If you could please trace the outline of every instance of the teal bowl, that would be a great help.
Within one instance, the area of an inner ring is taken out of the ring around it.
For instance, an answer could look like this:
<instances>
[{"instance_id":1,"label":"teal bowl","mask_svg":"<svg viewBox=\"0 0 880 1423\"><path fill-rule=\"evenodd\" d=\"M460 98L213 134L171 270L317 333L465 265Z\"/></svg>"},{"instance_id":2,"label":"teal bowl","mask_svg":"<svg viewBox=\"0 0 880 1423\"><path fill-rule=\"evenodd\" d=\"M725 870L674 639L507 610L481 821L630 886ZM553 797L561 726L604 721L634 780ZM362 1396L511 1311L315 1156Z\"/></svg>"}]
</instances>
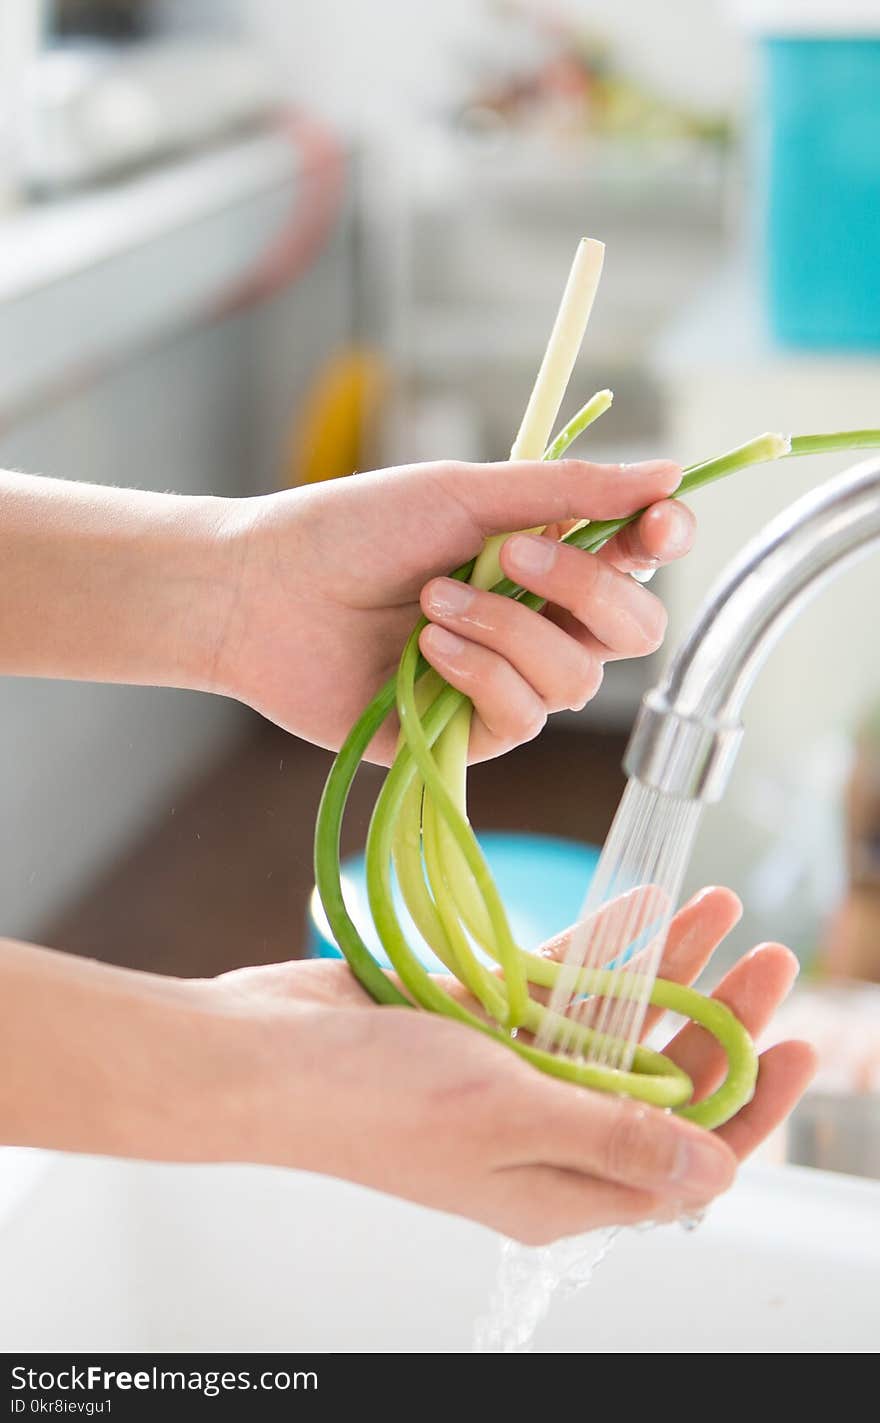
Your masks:
<instances>
[{"instance_id":1,"label":"teal bowl","mask_svg":"<svg viewBox=\"0 0 880 1423\"><path fill-rule=\"evenodd\" d=\"M516 943L531 951L577 920L599 858L599 846L553 837L530 834L487 832L480 835L480 843L504 903ZM342 865L343 892L348 910L365 944L383 967L392 967L373 927L367 899L363 854L347 858ZM339 958L343 956L335 943L316 889L310 898L306 957ZM423 965L431 972L448 972L420 935L408 913L395 882L394 900L407 940Z\"/></svg>"}]
</instances>

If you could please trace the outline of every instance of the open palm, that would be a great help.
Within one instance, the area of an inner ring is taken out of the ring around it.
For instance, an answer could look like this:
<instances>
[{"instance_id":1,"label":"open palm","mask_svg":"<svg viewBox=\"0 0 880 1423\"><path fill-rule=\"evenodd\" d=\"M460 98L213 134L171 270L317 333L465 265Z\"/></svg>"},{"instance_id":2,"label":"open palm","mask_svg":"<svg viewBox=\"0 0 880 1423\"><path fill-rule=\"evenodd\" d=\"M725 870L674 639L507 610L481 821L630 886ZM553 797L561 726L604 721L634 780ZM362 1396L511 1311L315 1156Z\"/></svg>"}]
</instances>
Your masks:
<instances>
[{"instance_id":1,"label":"open palm","mask_svg":"<svg viewBox=\"0 0 880 1423\"><path fill-rule=\"evenodd\" d=\"M218 981L264 1017L278 1080L274 1139L265 1159L337 1175L480 1221L532 1244L606 1225L663 1218L704 1203L730 1185L736 1166L780 1124L804 1091L815 1069L812 1049L802 1042L780 1042L762 1055L755 1098L734 1118L712 1135L673 1115L610 1095L577 1088L545 1075L478 1033L438 1015L373 1005L343 962L323 960L240 970ZM709 889L675 915L660 972L686 984L697 976L740 915L739 901L728 889ZM797 960L784 946L766 943L739 961L715 991L754 1035L763 1031L797 975ZM691 1076L698 1099L714 1090L726 1070L723 1053L703 1029L687 1024L665 1050ZM300 1116L312 1090L321 1104L320 1116L304 1140ZM313 1031L316 1061L304 1072L292 1063ZM287 1065L298 1072L292 1106ZM444 978L451 992L463 997L461 986ZM564 935L553 951L564 952Z\"/></svg>"}]
</instances>

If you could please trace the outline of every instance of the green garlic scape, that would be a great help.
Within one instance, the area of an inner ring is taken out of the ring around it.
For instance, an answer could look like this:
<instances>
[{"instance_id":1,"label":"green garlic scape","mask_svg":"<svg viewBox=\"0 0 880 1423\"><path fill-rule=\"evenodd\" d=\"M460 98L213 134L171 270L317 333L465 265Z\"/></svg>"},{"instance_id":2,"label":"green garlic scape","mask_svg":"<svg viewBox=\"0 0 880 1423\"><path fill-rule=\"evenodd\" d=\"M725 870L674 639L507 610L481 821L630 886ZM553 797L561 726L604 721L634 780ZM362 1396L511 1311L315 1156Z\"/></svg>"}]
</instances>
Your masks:
<instances>
[{"instance_id":1,"label":"green garlic scape","mask_svg":"<svg viewBox=\"0 0 880 1423\"><path fill-rule=\"evenodd\" d=\"M757 1074L757 1055L751 1037L727 1007L692 988L657 978L649 1002L697 1022L714 1036L727 1056L727 1074L720 1088L695 1104L691 1080L673 1061L643 1046L636 1046L630 1071L594 1064L583 1059L596 1037L595 1031L555 1014L531 996L531 987L552 988L563 966L517 945L487 862L466 816L466 778L472 704L425 663L418 649L421 618L407 641L396 673L360 715L335 759L321 799L314 836L316 884L334 939L361 984L378 1004L415 1007L449 1016L491 1037L542 1070L580 1086L626 1094L659 1107L670 1108L710 1130L724 1123L752 1098ZM609 390L597 393L552 441L550 436L595 296L604 248L598 243L581 242L563 301L512 457L558 459L612 403ZM366 873L369 906L375 929L401 984L401 990L370 952L344 904L340 867L340 831L348 795L361 760L382 723L396 708L401 730L399 746L374 807L367 838ZM676 499L751 465L809 454L880 447L880 429L791 437L766 433L723 455L685 469ZM439 978L428 973L406 940L392 897L392 867L409 913L423 938L476 1002L474 1012L450 995ZM537 610L544 600L499 575L498 552L504 537L488 540L479 557L451 574ZM578 525L564 537L565 543L594 553L641 514ZM626 978L608 970L580 970L574 992L610 996L626 991ZM547 1040L565 1041L575 1055L538 1049L517 1033L535 1035L540 1028ZM476 943L499 966L500 974L490 971L473 950Z\"/></svg>"}]
</instances>

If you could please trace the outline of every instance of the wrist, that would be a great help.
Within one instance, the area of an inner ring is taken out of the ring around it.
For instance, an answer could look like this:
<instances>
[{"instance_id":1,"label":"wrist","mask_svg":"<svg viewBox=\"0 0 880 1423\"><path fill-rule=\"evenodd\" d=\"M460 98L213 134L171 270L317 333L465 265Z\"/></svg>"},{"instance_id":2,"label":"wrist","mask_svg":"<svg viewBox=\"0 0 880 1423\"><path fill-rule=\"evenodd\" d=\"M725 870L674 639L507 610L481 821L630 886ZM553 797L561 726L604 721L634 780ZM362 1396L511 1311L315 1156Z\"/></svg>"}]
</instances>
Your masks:
<instances>
[{"instance_id":1,"label":"wrist","mask_svg":"<svg viewBox=\"0 0 880 1423\"><path fill-rule=\"evenodd\" d=\"M237 506L248 501L208 496L169 496L172 502L164 518L157 522L150 577L166 633L157 650L162 665L156 681L193 690L234 694L227 677L228 647L237 637L245 548Z\"/></svg>"},{"instance_id":2,"label":"wrist","mask_svg":"<svg viewBox=\"0 0 880 1423\"><path fill-rule=\"evenodd\" d=\"M190 686L232 697L264 710L259 699L267 684L267 664L288 684L290 667L279 669L279 625L291 616L287 599L293 570L303 539L301 512L305 503L299 490L244 498L212 501L213 509L194 512L194 547L205 546L205 532L198 532L207 525L207 558L210 571L204 583L208 604L196 622L208 628L207 634L189 640Z\"/></svg>"},{"instance_id":3,"label":"wrist","mask_svg":"<svg viewBox=\"0 0 880 1423\"><path fill-rule=\"evenodd\" d=\"M267 1077L271 1078L271 1064L267 1060L265 1040L248 1014L220 990L220 980L151 979L149 993L140 993L131 1017L135 1042L150 1046L148 1063L136 1049L127 1078L123 1076L110 1111L109 1128L116 1144L113 1154L175 1162L210 1163L259 1161L257 1128Z\"/></svg>"},{"instance_id":4,"label":"wrist","mask_svg":"<svg viewBox=\"0 0 880 1423\"><path fill-rule=\"evenodd\" d=\"M88 1110L95 1123L96 1140L93 1146L72 1140L67 1149L95 1151L125 1158L192 1163L245 1162L255 1160L252 1147L253 1125L263 1074L259 1041L246 1017L225 1000L212 980L184 980L140 974L124 975L127 981L114 984L104 1017L108 1028L103 1051L115 1069L104 1093L95 1092ZM81 1083L83 1097L90 1094Z\"/></svg>"}]
</instances>

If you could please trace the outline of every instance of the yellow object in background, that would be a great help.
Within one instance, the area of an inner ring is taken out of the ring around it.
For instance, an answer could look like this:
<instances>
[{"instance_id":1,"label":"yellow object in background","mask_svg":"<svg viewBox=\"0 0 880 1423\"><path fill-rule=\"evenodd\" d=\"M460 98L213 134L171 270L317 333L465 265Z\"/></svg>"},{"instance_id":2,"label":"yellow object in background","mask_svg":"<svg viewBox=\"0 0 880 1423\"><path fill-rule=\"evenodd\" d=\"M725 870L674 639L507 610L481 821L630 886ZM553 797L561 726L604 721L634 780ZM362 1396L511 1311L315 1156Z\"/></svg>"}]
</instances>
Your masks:
<instances>
[{"instance_id":1,"label":"yellow object in background","mask_svg":"<svg viewBox=\"0 0 880 1423\"><path fill-rule=\"evenodd\" d=\"M379 353L367 349L350 348L332 356L320 372L307 394L293 430L284 482L286 486L318 482L347 475L369 463L378 423L378 419L389 384L389 372Z\"/></svg>"}]
</instances>

